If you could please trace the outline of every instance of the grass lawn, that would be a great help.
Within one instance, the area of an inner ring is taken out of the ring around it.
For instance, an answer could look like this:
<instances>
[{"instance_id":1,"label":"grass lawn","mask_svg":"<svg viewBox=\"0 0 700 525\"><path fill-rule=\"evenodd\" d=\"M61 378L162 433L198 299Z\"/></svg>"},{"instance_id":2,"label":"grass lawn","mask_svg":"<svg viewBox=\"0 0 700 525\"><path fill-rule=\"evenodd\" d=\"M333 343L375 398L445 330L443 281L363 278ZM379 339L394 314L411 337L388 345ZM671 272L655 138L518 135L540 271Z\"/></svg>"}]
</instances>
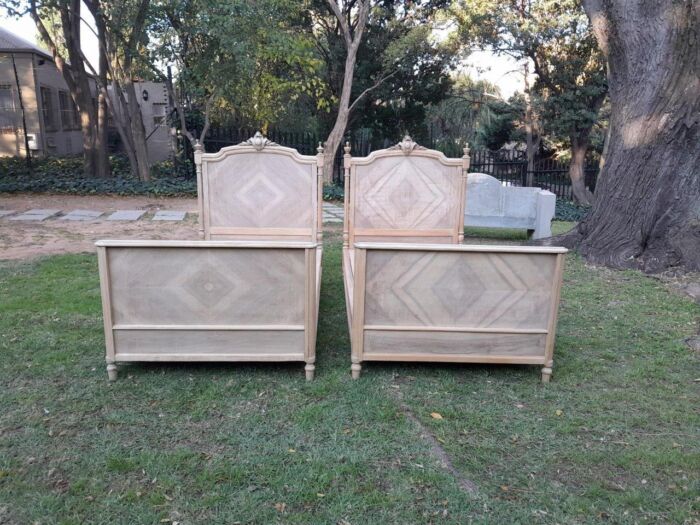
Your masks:
<instances>
[{"instance_id":1,"label":"grass lawn","mask_svg":"<svg viewBox=\"0 0 700 525\"><path fill-rule=\"evenodd\" d=\"M0 523L144 523L368 524L487 523L697 523L700 518L700 417L698 413L699 359L682 341L697 331L699 307L658 281L636 272L590 268L574 255L567 257L552 384L541 385L539 367L367 363L358 382L350 380L350 354L344 305L338 233L326 236L316 380L306 384L302 365L149 364L122 366L117 383L107 383L96 258L91 254L57 256L24 263L0 262ZM501 234L469 231L468 235L493 237ZM505 234L507 240L518 240L520 232Z\"/></svg>"}]
</instances>

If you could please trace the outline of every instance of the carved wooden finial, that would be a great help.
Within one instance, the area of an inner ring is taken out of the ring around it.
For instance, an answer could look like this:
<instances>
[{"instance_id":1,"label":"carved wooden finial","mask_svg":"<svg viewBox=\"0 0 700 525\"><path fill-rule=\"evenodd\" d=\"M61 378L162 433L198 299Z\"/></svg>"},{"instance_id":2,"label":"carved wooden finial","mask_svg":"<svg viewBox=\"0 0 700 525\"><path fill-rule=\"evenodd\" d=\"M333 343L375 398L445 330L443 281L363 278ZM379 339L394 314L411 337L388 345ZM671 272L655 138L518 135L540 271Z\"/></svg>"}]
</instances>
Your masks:
<instances>
[{"instance_id":1,"label":"carved wooden finial","mask_svg":"<svg viewBox=\"0 0 700 525\"><path fill-rule=\"evenodd\" d=\"M344 148L345 155L350 155L351 147L350 142L348 141L346 141Z\"/></svg>"},{"instance_id":2,"label":"carved wooden finial","mask_svg":"<svg viewBox=\"0 0 700 525\"><path fill-rule=\"evenodd\" d=\"M317 149L317 153L320 155L323 154L324 150L324 148L322 144L323 143L319 141Z\"/></svg>"},{"instance_id":3,"label":"carved wooden finial","mask_svg":"<svg viewBox=\"0 0 700 525\"><path fill-rule=\"evenodd\" d=\"M195 164L198 168L201 167L202 161L202 155L204 152L204 148L202 144L201 144L199 140L196 140L194 146L193 145L194 153L194 160Z\"/></svg>"}]
</instances>

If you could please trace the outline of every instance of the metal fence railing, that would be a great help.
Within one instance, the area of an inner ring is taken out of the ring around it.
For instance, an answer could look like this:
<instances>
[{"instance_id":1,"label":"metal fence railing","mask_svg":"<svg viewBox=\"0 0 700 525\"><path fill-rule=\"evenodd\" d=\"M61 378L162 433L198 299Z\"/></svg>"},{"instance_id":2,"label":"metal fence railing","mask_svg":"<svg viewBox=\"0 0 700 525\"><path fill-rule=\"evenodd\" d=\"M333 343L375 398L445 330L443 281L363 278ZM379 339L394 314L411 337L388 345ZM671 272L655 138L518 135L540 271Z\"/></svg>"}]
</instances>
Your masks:
<instances>
[{"instance_id":1,"label":"metal fence railing","mask_svg":"<svg viewBox=\"0 0 700 525\"><path fill-rule=\"evenodd\" d=\"M551 191L561 198L571 200L573 196L568 173L570 163L550 158L536 160L532 172L528 173L526 153L519 150L498 150L477 149L471 150L470 172L486 173L509 185L526 187L529 173L532 177L533 185ZM301 154L310 155L315 154L318 146L325 138L311 132L285 132L269 129L266 136L271 140L281 145L297 149ZM204 142L205 151L212 152L217 151L223 147L243 142L255 134L256 129L212 126ZM372 137L370 132L347 133L343 143L350 141L352 156L366 156L373 150L389 146L393 142L385 140L378 141ZM442 151L449 157L458 157L462 155L462 147L457 143L430 140L425 146ZM343 148L341 146L335 156L333 174L333 183L342 186L344 182L344 175L342 167ZM586 186L594 192L599 166L594 162L587 162L585 169ZM189 142L184 140L184 156L191 159L193 153Z\"/></svg>"}]
</instances>

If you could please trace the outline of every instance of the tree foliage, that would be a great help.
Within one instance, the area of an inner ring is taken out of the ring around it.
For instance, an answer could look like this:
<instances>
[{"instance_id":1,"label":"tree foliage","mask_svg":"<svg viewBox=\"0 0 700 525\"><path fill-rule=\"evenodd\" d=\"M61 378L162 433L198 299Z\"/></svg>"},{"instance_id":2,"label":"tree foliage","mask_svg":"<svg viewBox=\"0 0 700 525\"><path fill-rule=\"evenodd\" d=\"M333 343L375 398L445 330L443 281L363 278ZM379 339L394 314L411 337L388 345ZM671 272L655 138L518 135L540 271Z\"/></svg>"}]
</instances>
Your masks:
<instances>
[{"instance_id":1,"label":"tree foliage","mask_svg":"<svg viewBox=\"0 0 700 525\"><path fill-rule=\"evenodd\" d=\"M458 0L452 11L458 22L457 38L468 45L486 46L498 53L503 53L532 64L537 79L529 94L541 102L538 111L548 132L566 139L571 150L572 159L570 173L575 197L579 202L590 204L592 196L583 183L583 166L590 141L590 133L598 118L598 114L607 92L604 60L599 50L586 15L578 0Z\"/></svg>"},{"instance_id":2,"label":"tree foliage","mask_svg":"<svg viewBox=\"0 0 700 525\"><path fill-rule=\"evenodd\" d=\"M298 3L284 0L236 1L212 0L168 0L157 7L151 27L151 62L172 65L185 107L204 109L211 106L212 115L219 120L265 128L284 114L286 104L302 97L317 97L322 101L324 87L317 72L321 63L315 55L312 42L304 32L296 28L306 20Z\"/></svg>"},{"instance_id":3,"label":"tree foliage","mask_svg":"<svg viewBox=\"0 0 700 525\"><path fill-rule=\"evenodd\" d=\"M425 122L427 108L447 97L451 84L450 71L455 64L458 48L451 42L440 42L433 33L439 14L450 3L445 0L433 0L427 2L374 0L362 40L359 45L352 84L351 102L353 106L347 125L353 129L371 129L375 138L395 140L408 131L420 139L428 134ZM340 97L344 74L345 51L341 28L328 9L325 1L315 0L310 8L315 24L314 38L317 50L324 63L324 77L332 98L334 111ZM330 130L335 119L335 111L318 114L322 130ZM347 17L352 11L354 2L344 2Z\"/></svg>"}]
</instances>

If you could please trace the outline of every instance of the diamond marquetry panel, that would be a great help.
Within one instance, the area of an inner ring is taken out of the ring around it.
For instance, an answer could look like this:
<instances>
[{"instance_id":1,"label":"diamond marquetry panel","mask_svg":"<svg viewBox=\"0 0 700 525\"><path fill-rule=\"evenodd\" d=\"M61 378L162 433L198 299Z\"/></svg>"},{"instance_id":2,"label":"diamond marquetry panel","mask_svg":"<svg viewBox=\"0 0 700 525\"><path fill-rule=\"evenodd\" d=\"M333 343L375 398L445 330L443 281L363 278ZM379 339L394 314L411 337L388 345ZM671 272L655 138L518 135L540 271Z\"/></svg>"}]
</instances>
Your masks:
<instances>
[{"instance_id":1,"label":"diamond marquetry panel","mask_svg":"<svg viewBox=\"0 0 700 525\"><path fill-rule=\"evenodd\" d=\"M136 249L112 249L108 251L111 280L112 315L114 324L220 325L261 324L299 325L304 323L305 250L281 249L266 249L140 248Z\"/></svg>"},{"instance_id":2,"label":"diamond marquetry panel","mask_svg":"<svg viewBox=\"0 0 700 525\"><path fill-rule=\"evenodd\" d=\"M355 178L354 227L362 229L394 229L415 230L438 229L457 229L458 212L461 202L459 192L461 167L445 166L436 159L416 156L394 156L377 159L370 164L355 166Z\"/></svg>"},{"instance_id":3,"label":"diamond marquetry panel","mask_svg":"<svg viewBox=\"0 0 700 525\"><path fill-rule=\"evenodd\" d=\"M429 326L512 329L547 329L556 258L542 254L400 251L370 250L367 256L367 269L365 319L366 325Z\"/></svg>"},{"instance_id":4,"label":"diamond marquetry panel","mask_svg":"<svg viewBox=\"0 0 700 525\"><path fill-rule=\"evenodd\" d=\"M274 228L312 228L315 219L314 194L316 186L314 165L310 164L303 164L284 154L264 152L238 153L227 157L220 161L206 163L206 171L205 184L207 184L209 219L211 227Z\"/></svg>"}]
</instances>

